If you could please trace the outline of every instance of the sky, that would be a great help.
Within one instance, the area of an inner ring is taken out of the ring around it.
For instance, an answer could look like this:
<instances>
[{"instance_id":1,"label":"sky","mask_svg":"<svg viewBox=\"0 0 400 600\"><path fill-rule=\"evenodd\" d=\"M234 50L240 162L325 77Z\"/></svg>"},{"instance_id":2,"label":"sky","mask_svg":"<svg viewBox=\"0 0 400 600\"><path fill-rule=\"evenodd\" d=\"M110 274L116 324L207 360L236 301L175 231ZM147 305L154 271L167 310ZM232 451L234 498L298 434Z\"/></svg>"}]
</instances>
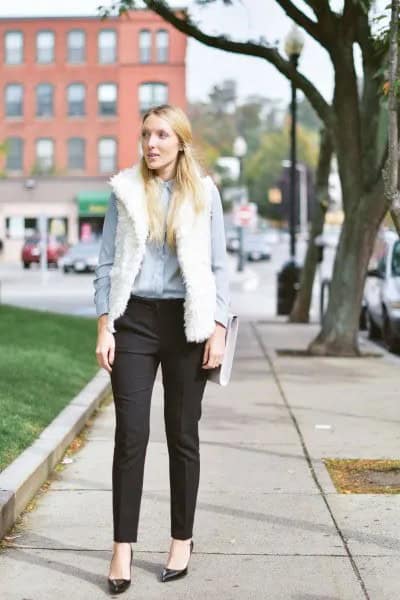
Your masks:
<instances>
[{"instance_id":1,"label":"sky","mask_svg":"<svg viewBox=\"0 0 400 600\"><path fill-rule=\"evenodd\" d=\"M257 94L273 99L288 101L290 96L289 82L268 62L260 58L240 56L208 47L189 37L187 55L187 75L186 84L188 100L192 102L201 100L206 101L213 85L218 84L225 79L236 79L239 102L243 102L248 95ZM263 35L270 43L278 42L280 48L283 53L284 39L291 27L292 22L274 0L236 0L233 6L224 6L221 0L205 7L198 7L193 0L187 1L171 1L169 6L188 6L192 16L200 28L210 34L228 34L233 40L244 41L250 38L256 39ZM0 16L46 16L69 15L96 15L98 5L111 5L111 0L33 0L14 0L10 2L0 1ZM299 70L313 81L326 100L331 101L333 89L333 71L326 51L313 40L310 36L306 35L304 49L300 59ZM295 3L307 13L307 7L299 0ZM341 0L334 0L335 5L341 5ZM383 2L387 0L378 0L378 5Z\"/></svg>"}]
</instances>

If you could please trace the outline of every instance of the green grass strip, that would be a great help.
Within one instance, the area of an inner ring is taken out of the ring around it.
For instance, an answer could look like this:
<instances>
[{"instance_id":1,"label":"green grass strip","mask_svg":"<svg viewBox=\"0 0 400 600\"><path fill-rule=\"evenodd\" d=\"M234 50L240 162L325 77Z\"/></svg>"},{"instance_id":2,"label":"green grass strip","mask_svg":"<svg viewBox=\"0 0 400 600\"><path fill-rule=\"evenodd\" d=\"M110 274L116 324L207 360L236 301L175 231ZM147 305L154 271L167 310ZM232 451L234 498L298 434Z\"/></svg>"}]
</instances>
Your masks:
<instances>
[{"instance_id":1,"label":"green grass strip","mask_svg":"<svg viewBox=\"0 0 400 600\"><path fill-rule=\"evenodd\" d=\"M2 470L36 439L41 432L88 382L97 373L98 367L95 356L96 332L96 319L64 315L15 307L7 305L0 305L0 470Z\"/></svg>"}]
</instances>

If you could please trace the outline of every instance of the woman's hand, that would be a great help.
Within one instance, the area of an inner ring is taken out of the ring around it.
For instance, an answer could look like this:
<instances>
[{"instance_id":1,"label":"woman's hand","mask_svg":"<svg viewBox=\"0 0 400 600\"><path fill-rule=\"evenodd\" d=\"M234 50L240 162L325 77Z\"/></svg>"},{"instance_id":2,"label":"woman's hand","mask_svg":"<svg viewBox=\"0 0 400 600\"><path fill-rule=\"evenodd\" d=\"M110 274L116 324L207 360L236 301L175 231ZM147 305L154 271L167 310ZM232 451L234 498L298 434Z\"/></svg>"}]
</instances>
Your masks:
<instances>
[{"instance_id":1,"label":"woman's hand","mask_svg":"<svg viewBox=\"0 0 400 600\"><path fill-rule=\"evenodd\" d=\"M212 369L220 365L224 356L226 329L222 324L216 323L215 329L212 335L207 339L204 350L202 368L208 369Z\"/></svg>"},{"instance_id":2,"label":"woman's hand","mask_svg":"<svg viewBox=\"0 0 400 600\"><path fill-rule=\"evenodd\" d=\"M96 348L96 358L100 367L111 373L112 367L114 361L115 343L114 335L107 329L107 314L99 316L98 323L98 332Z\"/></svg>"}]
</instances>

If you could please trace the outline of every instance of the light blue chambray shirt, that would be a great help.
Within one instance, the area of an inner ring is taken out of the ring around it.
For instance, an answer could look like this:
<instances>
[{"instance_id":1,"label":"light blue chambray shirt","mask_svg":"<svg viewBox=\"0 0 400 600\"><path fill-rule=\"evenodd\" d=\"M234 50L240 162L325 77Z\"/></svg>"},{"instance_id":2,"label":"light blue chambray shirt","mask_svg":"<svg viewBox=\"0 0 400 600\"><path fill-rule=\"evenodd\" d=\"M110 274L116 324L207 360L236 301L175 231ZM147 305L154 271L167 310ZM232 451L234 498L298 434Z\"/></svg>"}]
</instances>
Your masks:
<instances>
[{"instance_id":1,"label":"light blue chambray shirt","mask_svg":"<svg viewBox=\"0 0 400 600\"><path fill-rule=\"evenodd\" d=\"M145 297L164 298L176 298L185 297L185 287L175 249L170 248L164 238L164 242L161 246L147 240L143 261L132 287L132 293ZM213 183L212 190L211 223L211 264L216 283L216 306L215 321L227 326L230 297L225 235L222 205L218 189ZM94 299L97 316L104 314L109 312L110 271L114 261L115 243L115 235L118 215L115 194L111 192L108 208L104 219L102 241L99 254L99 259L93 283L95 290ZM161 199L164 209L164 229L166 225L167 210L171 195L174 179L166 181L159 180L162 187Z\"/></svg>"}]
</instances>

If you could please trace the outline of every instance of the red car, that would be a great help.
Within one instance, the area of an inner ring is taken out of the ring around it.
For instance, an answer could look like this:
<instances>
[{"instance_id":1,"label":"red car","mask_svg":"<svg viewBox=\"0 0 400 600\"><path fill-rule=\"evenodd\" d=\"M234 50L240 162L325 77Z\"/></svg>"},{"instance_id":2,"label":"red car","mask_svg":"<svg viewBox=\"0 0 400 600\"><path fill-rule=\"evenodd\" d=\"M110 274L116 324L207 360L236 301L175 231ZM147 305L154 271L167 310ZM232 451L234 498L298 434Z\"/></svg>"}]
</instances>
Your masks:
<instances>
[{"instance_id":1,"label":"red car","mask_svg":"<svg viewBox=\"0 0 400 600\"><path fill-rule=\"evenodd\" d=\"M21 260L25 269L29 268L32 263L40 263L40 236L33 236L26 239L21 252ZM57 266L59 258L65 254L68 249L68 246L63 238L52 236L48 236L47 241L47 259L48 265L53 265Z\"/></svg>"}]
</instances>

